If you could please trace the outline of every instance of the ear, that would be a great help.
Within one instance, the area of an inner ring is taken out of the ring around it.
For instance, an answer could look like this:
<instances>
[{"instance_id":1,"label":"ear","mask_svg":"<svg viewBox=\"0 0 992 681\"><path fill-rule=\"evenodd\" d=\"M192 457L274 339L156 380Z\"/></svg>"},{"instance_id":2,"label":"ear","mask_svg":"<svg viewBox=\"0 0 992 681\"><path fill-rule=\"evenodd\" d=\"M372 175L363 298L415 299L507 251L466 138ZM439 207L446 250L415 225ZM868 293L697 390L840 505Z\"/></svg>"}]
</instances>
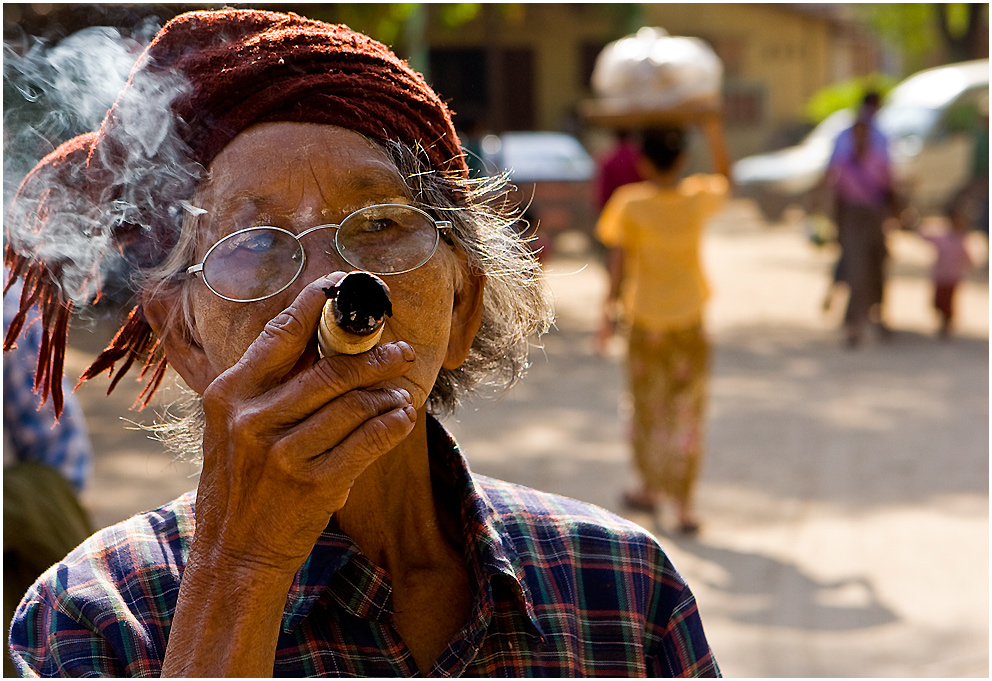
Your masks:
<instances>
[{"instance_id":1,"label":"ear","mask_svg":"<svg viewBox=\"0 0 992 681\"><path fill-rule=\"evenodd\" d=\"M472 271L472 267L466 265L464 274L460 279L460 285L455 291L452 314L452 320L447 351L442 366L446 369L452 370L458 368L466 360L482 321L485 278L483 274Z\"/></svg>"},{"instance_id":2,"label":"ear","mask_svg":"<svg viewBox=\"0 0 992 681\"><path fill-rule=\"evenodd\" d=\"M186 331L181 320L183 305L180 291L176 289L172 292L160 293L154 297L142 296L142 306L145 317L155 334L161 342L168 361L191 389L202 395L216 374L201 346L195 338L195 334L192 330Z\"/></svg>"}]
</instances>

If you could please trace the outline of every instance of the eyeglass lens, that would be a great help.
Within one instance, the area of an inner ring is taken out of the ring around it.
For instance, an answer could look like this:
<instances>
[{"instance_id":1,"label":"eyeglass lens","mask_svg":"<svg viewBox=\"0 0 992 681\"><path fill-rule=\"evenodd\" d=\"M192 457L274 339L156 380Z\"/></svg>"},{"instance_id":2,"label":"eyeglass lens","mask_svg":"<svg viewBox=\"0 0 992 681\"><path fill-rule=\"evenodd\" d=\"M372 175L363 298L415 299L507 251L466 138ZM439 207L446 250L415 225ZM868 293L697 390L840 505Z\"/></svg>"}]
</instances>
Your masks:
<instances>
[{"instance_id":1,"label":"eyeglass lens","mask_svg":"<svg viewBox=\"0 0 992 681\"><path fill-rule=\"evenodd\" d=\"M378 274L402 273L419 267L432 256L438 241L438 232L432 219L412 207L383 205L369 207L351 215L335 230L316 229L311 237L321 242L326 253L337 252L350 266ZM203 278L215 293L232 300L251 301L274 295L290 285L301 272L304 262L304 250L297 236L280 228L258 227L235 233L221 240L209 253L203 264Z\"/></svg>"},{"instance_id":2,"label":"eyeglass lens","mask_svg":"<svg viewBox=\"0 0 992 681\"><path fill-rule=\"evenodd\" d=\"M262 227L234 234L220 241L210 253L204 263L204 280L218 295L235 300L254 300L277 293L294 280L301 270L304 260L302 246L293 234L277 229Z\"/></svg>"},{"instance_id":3,"label":"eyeglass lens","mask_svg":"<svg viewBox=\"0 0 992 681\"><path fill-rule=\"evenodd\" d=\"M378 274L388 274L402 272L419 267L433 254L438 238L438 234L433 222L428 217L413 209L401 206L371 206L349 216L341 225L336 236L336 244L339 255L354 267Z\"/></svg>"}]
</instances>

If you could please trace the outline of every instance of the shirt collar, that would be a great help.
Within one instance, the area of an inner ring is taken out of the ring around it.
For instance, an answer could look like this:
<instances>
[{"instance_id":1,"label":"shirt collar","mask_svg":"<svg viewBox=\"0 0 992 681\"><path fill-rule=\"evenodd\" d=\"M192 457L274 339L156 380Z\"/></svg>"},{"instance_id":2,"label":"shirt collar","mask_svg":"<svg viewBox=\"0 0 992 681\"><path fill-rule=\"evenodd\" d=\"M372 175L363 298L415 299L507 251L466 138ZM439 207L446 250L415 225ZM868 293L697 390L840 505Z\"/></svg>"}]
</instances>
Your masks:
<instances>
[{"instance_id":1,"label":"shirt collar","mask_svg":"<svg viewBox=\"0 0 992 681\"><path fill-rule=\"evenodd\" d=\"M460 504L466 556L475 595L476 607L487 621L493 605L492 588L497 583L508 585L533 628L532 633L539 637L543 636L536 616L532 597L527 587L523 568L502 520L482 487L477 484L452 435L432 416L428 416L428 445L433 482L437 493ZM391 591L386 573L369 561L352 539L340 529L333 517L297 574L289 591L282 621L282 630L288 632L299 625L326 591L342 607L359 617L376 620L387 620L392 614Z\"/></svg>"}]
</instances>

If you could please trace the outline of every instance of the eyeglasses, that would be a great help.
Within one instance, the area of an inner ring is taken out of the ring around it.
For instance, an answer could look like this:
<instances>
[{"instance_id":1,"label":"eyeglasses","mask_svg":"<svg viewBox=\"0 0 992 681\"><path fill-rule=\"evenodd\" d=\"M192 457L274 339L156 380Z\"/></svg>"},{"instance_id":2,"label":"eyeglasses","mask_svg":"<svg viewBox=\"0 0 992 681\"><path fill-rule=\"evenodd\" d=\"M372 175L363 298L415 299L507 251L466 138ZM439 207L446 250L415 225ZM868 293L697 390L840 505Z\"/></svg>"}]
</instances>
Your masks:
<instances>
[{"instance_id":1,"label":"eyeglasses","mask_svg":"<svg viewBox=\"0 0 992 681\"><path fill-rule=\"evenodd\" d=\"M306 236L327 229L335 230L333 239L328 239L326 252L331 253L331 247L349 266L379 275L400 274L414 270L428 261L436 251L440 234L450 243L451 221L437 221L420 209L408 205L384 204L365 207L349 215L340 223L315 226L297 235L279 227L261 226L244 229L225 236L210 248L201 262L188 268L187 274L200 274L208 288L221 298L235 302L256 302L276 295L290 286L304 269L307 260L301 240Z\"/></svg>"}]
</instances>

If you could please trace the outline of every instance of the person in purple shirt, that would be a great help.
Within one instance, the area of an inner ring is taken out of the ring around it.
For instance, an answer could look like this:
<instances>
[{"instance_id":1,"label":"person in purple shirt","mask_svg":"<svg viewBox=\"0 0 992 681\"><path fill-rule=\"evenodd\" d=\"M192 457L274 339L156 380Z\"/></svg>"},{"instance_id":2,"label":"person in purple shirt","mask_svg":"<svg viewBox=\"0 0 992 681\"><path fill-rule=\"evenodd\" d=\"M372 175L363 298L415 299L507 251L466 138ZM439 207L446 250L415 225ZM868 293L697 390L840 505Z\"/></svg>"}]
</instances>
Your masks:
<instances>
[{"instance_id":1,"label":"person in purple shirt","mask_svg":"<svg viewBox=\"0 0 992 681\"><path fill-rule=\"evenodd\" d=\"M859 344L869 320L876 322L884 336L888 333L881 316L884 286L884 268L887 255L883 224L893 208L892 176L885 137L873 124L879 101L878 93L869 93L865 96L855 124L839 136L827 170L826 181L834 196L838 239L842 253L835 270L835 280L847 283L850 293L844 320L845 340L851 348Z\"/></svg>"},{"instance_id":2,"label":"person in purple shirt","mask_svg":"<svg viewBox=\"0 0 992 681\"><path fill-rule=\"evenodd\" d=\"M888 141L886 137L877 126L876 117L881 105L881 95L875 91L869 91L863 97L857 113L856 122L862 122L868 126L870 146L888 160ZM837 159L849 156L854 151L854 127L853 125L840 133L835 142L835 146L831 158L831 164Z\"/></svg>"}]
</instances>

